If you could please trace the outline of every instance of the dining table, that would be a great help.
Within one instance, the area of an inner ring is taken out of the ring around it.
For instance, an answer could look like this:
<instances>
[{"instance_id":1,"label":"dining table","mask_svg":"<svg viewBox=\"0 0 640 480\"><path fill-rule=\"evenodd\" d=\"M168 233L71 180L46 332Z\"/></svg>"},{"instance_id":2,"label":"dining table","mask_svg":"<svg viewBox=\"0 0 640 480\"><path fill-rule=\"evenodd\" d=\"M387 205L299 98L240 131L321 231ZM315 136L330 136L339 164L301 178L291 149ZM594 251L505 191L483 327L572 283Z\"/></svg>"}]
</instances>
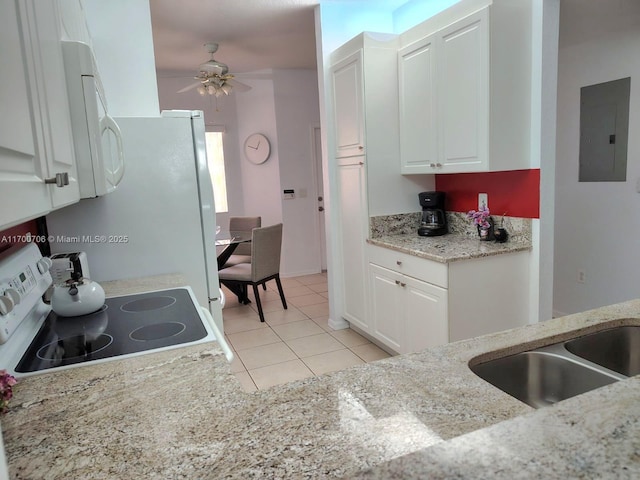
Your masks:
<instances>
[{"instance_id":1,"label":"dining table","mask_svg":"<svg viewBox=\"0 0 640 480\"><path fill-rule=\"evenodd\" d=\"M248 243L252 241L252 231L221 231L216 234L215 246L216 245L218 269L220 271L239 245L242 243ZM221 281L229 290L237 296L239 302L245 304L251 303L240 285L234 282Z\"/></svg>"},{"instance_id":2,"label":"dining table","mask_svg":"<svg viewBox=\"0 0 640 480\"><path fill-rule=\"evenodd\" d=\"M216 245L217 255L218 270L222 269L222 268L236 249L239 244L252 242L252 231L222 231L216 234L215 245Z\"/></svg>"}]
</instances>

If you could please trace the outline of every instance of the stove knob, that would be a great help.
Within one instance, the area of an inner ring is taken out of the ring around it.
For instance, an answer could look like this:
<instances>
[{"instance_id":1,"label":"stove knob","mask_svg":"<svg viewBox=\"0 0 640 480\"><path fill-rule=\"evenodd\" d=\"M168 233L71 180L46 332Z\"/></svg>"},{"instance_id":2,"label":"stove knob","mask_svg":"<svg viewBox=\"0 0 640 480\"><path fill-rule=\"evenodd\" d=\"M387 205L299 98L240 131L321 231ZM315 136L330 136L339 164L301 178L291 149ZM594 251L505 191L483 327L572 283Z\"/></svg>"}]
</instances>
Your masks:
<instances>
[{"instance_id":1,"label":"stove knob","mask_svg":"<svg viewBox=\"0 0 640 480\"><path fill-rule=\"evenodd\" d=\"M42 257L37 263L37 267L40 274L45 274L51 268L52 264L52 260L48 257Z\"/></svg>"},{"instance_id":2,"label":"stove knob","mask_svg":"<svg viewBox=\"0 0 640 480\"><path fill-rule=\"evenodd\" d=\"M14 303L12 299L8 296L7 295L3 295L1 296L0 297L0 315L4 316L8 314L12 311L14 307Z\"/></svg>"},{"instance_id":3,"label":"stove knob","mask_svg":"<svg viewBox=\"0 0 640 480\"><path fill-rule=\"evenodd\" d=\"M18 305L19 304L21 300L21 296L19 292L16 289L12 288L7 288L4 295L8 297L13 301L14 305Z\"/></svg>"}]
</instances>

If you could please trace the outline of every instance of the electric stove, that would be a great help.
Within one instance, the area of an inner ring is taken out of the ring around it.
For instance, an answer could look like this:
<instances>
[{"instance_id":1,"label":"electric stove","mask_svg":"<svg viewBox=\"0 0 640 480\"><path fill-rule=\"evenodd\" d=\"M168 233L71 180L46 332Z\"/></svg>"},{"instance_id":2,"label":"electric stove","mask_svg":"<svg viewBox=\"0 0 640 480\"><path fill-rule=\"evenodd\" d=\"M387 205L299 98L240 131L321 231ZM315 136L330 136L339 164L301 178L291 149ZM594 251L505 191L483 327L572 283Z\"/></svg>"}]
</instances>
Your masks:
<instances>
[{"instance_id":1,"label":"electric stove","mask_svg":"<svg viewBox=\"0 0 640 480\"><path fill-rule=\"evenodd\" d=\"M82 366L91 363L103 362L195 344L218 341L230 361L230 351L212 319L198 304L190 286L107 298L104 306L96 312L84 316L64 317L55 314L42 300L42 294L52 284L46 260L42 258L36 246L29 244L23 247L14 247L0 256L0 279L10 279L0 282L0 308L0 349L0 367L18 377Z\"/></svg>"}]
</instances>

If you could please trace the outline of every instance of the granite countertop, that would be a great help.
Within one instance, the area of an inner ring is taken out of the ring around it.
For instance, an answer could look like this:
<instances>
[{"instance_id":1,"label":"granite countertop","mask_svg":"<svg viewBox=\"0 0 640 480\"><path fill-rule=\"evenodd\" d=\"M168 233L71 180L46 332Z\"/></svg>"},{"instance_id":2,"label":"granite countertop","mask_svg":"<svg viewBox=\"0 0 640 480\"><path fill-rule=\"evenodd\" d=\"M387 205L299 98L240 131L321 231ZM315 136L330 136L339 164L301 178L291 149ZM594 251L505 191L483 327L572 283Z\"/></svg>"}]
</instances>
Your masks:
<instances>
[{"instance_id":1,"label":"granite countertop","mask_svg":"<svg viewBox=\"0 0 640 480\"><path fill-rule=\"evenodd\" d=\"M445 263L517 252L532 250L532 226L531 219L527 219L511 217L501 217L499 225L505 227L509 234L508 241L504 243L498 243L494 241L481 241L477 234L477 229L468 219L465 214L457 212L447 212L448 229L449 233L442 236L424 237L417 234L417 225L419 225L420 213L378 216L370 218L368 243L441 263Z\"/></svg>"},{"instance_id":2,"label":"granite countertop","mask_svg":"<svg viewBox=\"0 0 640 480\"><path fill-rule=\"evenodd\" d=\"M537 411L475 377L467 363L478 357L484 360L540 346L616 324L640 324L640 300L634 301L380 361L251 393L243 392L217 343L204 344L26 378L17 384L9 413L1 419L11 478L24 479L53 478L75 479L165 478L206 479L235 478L444 478L472 478L563 477L599 478L614 474L625 479L640 475L640 378L625 380Z\"/></svg>"},{"instance_id":3,"label":"granite countertop","mask_svg":"<svg viewBox=\"0 0 640 480\"><path fill-rule=\"evenodd\" d=\"M509 241L505 243L499 243L492 241L481 241L476 237L470 237L466 235L453 234L431 237L421 237L414 233L409 234L385 234L367 239L368 243L441 263L448 263L457 261L523 251L530 251L532 247L530 242L514 241Z\"/></svg>"}]
</instances>

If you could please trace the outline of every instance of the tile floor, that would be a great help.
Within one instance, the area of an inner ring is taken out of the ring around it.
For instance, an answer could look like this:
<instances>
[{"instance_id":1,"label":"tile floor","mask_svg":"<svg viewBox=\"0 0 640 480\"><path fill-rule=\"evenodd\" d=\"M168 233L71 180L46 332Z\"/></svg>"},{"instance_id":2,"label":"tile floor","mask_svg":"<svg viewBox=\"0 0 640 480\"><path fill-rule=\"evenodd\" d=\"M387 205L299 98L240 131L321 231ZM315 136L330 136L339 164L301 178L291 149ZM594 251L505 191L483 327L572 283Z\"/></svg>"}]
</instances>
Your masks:
<instances>
[{"instance_id":1,"label":"tile floor","mask_svg":"<svg viewBox=\"0 0 640 480\"><path fill-rule=\"evenodd\" d=\"M251 305L240 305L235 296L225 289L226 303L223 313L225 336L235 355L231 366L232 371L247 391L267 388L271 386L330 372L388 357L390 355L351 329L333 330L327 325L329 312L326 273L292 278L282 278L282 282L288 306L287 311L282 308L275 281L268 282L266 291L259 289L265 317L265 323L260 322L252 292L250 291Z\"/></svg>"}]
</instances>

